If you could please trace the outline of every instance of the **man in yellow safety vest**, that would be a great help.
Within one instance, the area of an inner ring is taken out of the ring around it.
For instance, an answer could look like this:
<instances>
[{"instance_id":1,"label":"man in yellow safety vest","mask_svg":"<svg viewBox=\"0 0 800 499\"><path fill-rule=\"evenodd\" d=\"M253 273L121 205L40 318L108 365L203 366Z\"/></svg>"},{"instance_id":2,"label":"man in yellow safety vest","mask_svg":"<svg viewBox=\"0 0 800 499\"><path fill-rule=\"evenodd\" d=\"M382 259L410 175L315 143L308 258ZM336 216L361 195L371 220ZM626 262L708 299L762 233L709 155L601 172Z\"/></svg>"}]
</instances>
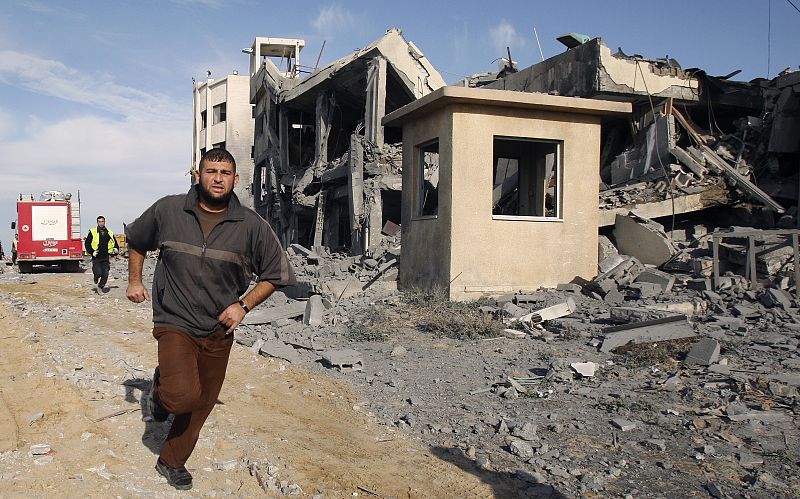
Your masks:
<instances>
[{"instance_id":1,"label":"man in yellow safety vest","mask_svg":"<svg viewBox=\"0 0 800 499\"><path fill-rule=\"evenodd\" d=\"M97 216L97 226L91 229L85 240L85 248L86 252L92 255L92 269L94 278L94 282L97 286L97 293L105 292L105 285L108 279L110 267L109 255L116 255L119 251L117 242L112 231L106 228L105 223L105 218L102 216Z\"/></svg>"}]
</instances>

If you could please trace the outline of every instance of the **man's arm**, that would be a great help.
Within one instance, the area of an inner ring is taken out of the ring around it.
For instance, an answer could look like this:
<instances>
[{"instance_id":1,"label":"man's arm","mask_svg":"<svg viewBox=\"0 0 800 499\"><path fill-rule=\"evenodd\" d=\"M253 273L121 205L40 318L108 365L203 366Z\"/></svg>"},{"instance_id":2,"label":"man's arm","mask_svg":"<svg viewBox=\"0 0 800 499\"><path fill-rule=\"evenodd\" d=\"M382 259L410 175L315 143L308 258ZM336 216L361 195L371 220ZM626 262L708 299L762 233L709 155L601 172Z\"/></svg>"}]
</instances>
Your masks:
<instances>
[{"instance_id":1,"label":"man's arm","mask_svg":"<svg viewBox=\"0 0 800 499\"><path fill-rule=\"evenodd\" d=\"M140 303L150 298L149 294L142 282L142 270L146 252L142 252L130 246L128 252L129 274L128 279L129 281L126 294L128 299L135 303Z\"/></svg>"},{"instance_id":2,"label":"man's arm","mask_svg":"<svg viewBox=\"0 0 800 499\"><path fill-rule=\"evenodd\" d=\"M261 281L256 284L252 290L245 295L242 300L250 311L260 304L270 296L276 289L274 285L267 281ZM247 313L241 305L237 302L229 306L219 315L218 319L220 323L228 327L226 334L232 334L235 329L241 322Z\"/></svg>"}]
</instances>

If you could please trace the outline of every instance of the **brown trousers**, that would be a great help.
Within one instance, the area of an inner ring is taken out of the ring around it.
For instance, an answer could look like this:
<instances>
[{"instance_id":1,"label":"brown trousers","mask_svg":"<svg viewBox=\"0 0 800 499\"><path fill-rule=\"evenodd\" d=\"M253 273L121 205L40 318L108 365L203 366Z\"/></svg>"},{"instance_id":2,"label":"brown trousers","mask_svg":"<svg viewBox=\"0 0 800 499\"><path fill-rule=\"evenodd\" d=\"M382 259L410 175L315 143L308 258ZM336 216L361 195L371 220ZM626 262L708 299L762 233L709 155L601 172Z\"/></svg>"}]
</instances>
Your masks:
<instances>
[{"instance_id":1,"label":"brown trousers","mask_svg":"<svg viewBox=\"0 0 800 499\"><path fill-rule=\"evenodd\" d=\"M197 337L182 331L165 327L155 327L152 334L158 341L158 356L160 375L159 383L155 390L161 405L175 416L170 430L160 450L160 458L163 463L172 468L184 466L194 449L199 437L200 430L215 405L224 380L230 352L234 340L233 335L225 335L225 328L219 328L207 337Z\"/></svg>"}]
</instances>

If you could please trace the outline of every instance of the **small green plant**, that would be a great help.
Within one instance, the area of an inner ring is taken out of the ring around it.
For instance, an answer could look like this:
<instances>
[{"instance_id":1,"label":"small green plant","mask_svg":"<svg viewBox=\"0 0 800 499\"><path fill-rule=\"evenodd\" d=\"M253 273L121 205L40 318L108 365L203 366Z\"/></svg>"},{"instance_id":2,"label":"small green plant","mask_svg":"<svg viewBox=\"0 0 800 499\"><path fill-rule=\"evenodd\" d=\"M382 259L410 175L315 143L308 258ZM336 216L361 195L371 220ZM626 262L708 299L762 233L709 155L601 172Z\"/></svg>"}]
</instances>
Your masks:
<instances>
[{"instance_id":1,"label":"small green plant","mask_svg":"<svg viewBox=\"0 0 800 499\"><path fill-rule=\"evenodd\" d=\"M410 312L410 316L414 321L419 330L441 336L456 339L472 339L499 336L503 328L502 324L479 310L481 306L493 304L492 300L484 298L471 302L455 302L450 300L447 292L442 289L426 290L411 289L403 292L403 300Z\"/></svg>"},{"instance_id":2,"label":"small green plant","mask_svg":"<svg viewBox=\"0 0 800 499\"><path fill-rule=\"evenodd\" d=\"M621 412L629 408L628 404L625 399L619 398L615 398L609 401L603 401L599 403L597 407L607 412L612 414Z\"/></svg>"},{"instance_id":3,"label":"small green plant","mask_svg":"<svg viewBox=\"0 0 800 499\"><path fill-rule=\"evenodd\" d=\"M674 340L656 343L650 343L634 345L620 348L616 351L623 355L622 364L630 368L660 365L676 362L684 358L691 347L691 339L678 339Z\"/></svg>"},{"instance_id":4,"label":"small green plant","mask_svg":"<svg viewBox=\"0 0 800 499\"><path fill-rule=\"evenodd\" d=\"M354 315L347 333L348 339L355 342L382 342L388 339L390 330L389 329L387 313L384 310L373 305Z\"/></svg>"}]
</instances>

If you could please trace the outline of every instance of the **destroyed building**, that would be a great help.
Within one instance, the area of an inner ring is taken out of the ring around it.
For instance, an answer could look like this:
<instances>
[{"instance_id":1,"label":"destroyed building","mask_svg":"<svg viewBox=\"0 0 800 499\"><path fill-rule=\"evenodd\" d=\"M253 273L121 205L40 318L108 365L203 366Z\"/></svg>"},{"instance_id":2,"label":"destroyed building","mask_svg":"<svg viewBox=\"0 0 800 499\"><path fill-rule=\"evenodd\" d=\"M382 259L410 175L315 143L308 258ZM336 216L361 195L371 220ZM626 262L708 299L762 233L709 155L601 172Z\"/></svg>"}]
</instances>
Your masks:
<instances>
[{"instance_id":1,"label":"destroyed building","mask_svg":"<svg viewBox=\"0 0 800 499\"><path fill-rule=\"evenodd\" d=\"M771 80L757 79L750 82L732 81L738 71L722 77L712 76L697 68L685 69L673 58L647 59L640 55L626 55L620 47L614 54L599 38L582 43L570 43L567 51L482 87L626 101L634 104L632 119L605 123L601 156L601 227L614 225L616 214L631 211L651 219L701 211L718 206L740 206L756 216L740 223L758 222L763 226L772 226L786 209L798 203L798 164L800 157L800 80L796 71ZM766 219L756 220L764 209L772 213ZM718 216L713 225L731 225Z\"/></svg>"},{"instance_id":2,"label":"destroyed building","mask_svg":"<svg viewBox=\"0 0 800 499\"><path fill-rule=\"evenodd\" d=\"M678 253L673 241L689 241L721 227L742 226L764 229L796 227L800 153L800 73L785 71L773 80L733 81L734 74L717 77L695 68L685 69L673 58L653 59L612 51L600 40L572 34L559 38L569 48L564 52L520 71L510 57L498 73L482 73L457 84L481 91L502 90L627 103L632 114L603 117L597 168L599 175L598 221L587 224L600 234L611 237L623 253L632 253L651 265L662 265ZM284 244L374 257L387 238L396 243L404 204L401 130L382 127L382 118L445 86L445 82L417 47L391 28L379 40L322 68L300 65L300 55L305 43L299 39L256 38L250 50L250 101L255 119L253 152L255 164L251 186L253 207L272 224ZM694 264L708 274L712 266L709 246L700 243L699 254L683 255L683 270ZM754 236L757 246L777 244L785 264L791 249L788 237ZM748 250L735 240L722 245L722 257L746 263ZM493 216L508 208L509 197L502 194L491 203ZM430 190L439 180L438 164L431 164L425 182ZM564 259L562 265L579 264L580 259ZM518 182L505 190L519 193ZM436 208L431 200L421 214ZM645 244L653 233L658 243ZM404 227L403 238L409 237L411 228Z\"/></svg>"},{"instance_id":3,"label":"destroyed building","mask_svg":"<svg viewBox=\"0 0 800 499\"><path fill-rule=\"evenodd\" d=\"M250 51L251 64L250 101L254 105L255 129L253 195L255 209L271 223L284 244L297 243L310 247L325 246L333 250L345 249L357 255L380 242L380 231L387 222L399 223L401 190L401 158L396 136L385 137L381 121L384 115L445 85L444 81L418 48L395 29L391 29L375 42L322 68L302 66L299 57L305 42L294 39L256 38Z\"/></svg>"}]
</instances>

